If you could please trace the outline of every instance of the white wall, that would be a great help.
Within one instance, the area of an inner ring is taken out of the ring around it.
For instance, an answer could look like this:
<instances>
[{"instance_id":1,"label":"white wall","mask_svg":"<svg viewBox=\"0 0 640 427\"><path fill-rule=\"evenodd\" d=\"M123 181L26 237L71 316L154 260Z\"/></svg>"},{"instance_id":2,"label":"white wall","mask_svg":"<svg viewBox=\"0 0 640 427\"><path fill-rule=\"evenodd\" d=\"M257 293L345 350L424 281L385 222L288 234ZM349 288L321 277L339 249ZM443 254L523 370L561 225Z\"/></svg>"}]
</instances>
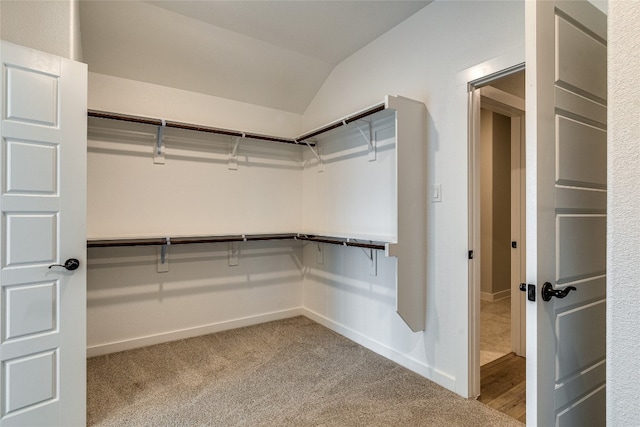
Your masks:
<instances>
[{"instance_id":1,"label":"white wall","mask_svg":"<svg viewBox=\"0 0 640 427\"><path fill-rule=\"evenodd\" d=\"M157 273L159 247L95 248L88 250L87 291L87 333L88 356L112 352L225 330L302 314L301 272L300 265L302 258L301 244L293 241L240 242L240 253L237 266L228 266L228 244L214 244L171 246L168 253L169 273Z\"/></svg>"},{"instance_id":2,"label":"white wall","mask_svg":"<svg viewBox=\"0 0 640 427\"><path fill-rule=\"evenodd\" d=\"M301 174L302 147L286 144L250 141L241 141L238 150L237 170L230 170L228 164L233 142L232 137L168 129L164 130L165 164L154 164L153 155L157 127L144 125L131 125L121 122L94 118L89 121L88 154L88 238L145 237L234 234L289 233L300 230L302 185Z\"/></svg>"},{"instance_id":3,"label":"white wall","mask_svg":"<svg viewBox=\"0 0 640 427\"><path fill-rule=\"evenodd\" d=\"M640 425L640 414L637 408L640 379L640 334L638 327L640 320L640 288L637 283L640 273L640 195L640 122L637 117L640 106L640 87L637 74L640 64L640 34L637 29L640 18L640 3L614 0L609 3L608 31L608 181L607 296L607 425L616 426Z\"/></svg>"},{"instance_id":4,"label":"white wall","mask_svg":"<svg viewBox=\"0 0 640 427\"><path fill-rule=\"evenodd\" d=\"M284 137L294 137L302 134L302 115L208 95L132 80L89 72L89 95L88 104L90 109L110 111L127 114L159 118L202 125Z\"/></svg>"},{"instance_id":5,"label":"white wall","mask_svg":"<svg viewBox=\"0 0 640 427\"><path fill-rule=\"evenodd\" d=\"M524 2L440 2L436 1L338 65L316 96L304 116L305 127L315 127L334 118L379 102L388 94L404 96L426 102L428 113L428 185L442 183L442 203L430 203L428 215L427 304L426 332L414 334L396 318L392 301L373 298L365 293L353 293L350 298L352 312L349 317L341 317L319 309L319 315L325 316L336 329L344 328L365 336L398 353L405 363L461 394L468 395L468 363L469 345L468 293L467 120L467 81L524 62ZM305 282L305 304L310 307L320 306L313 295L322 295L325 300L340 301L343 295L338 286L327 280L315 280L311 283ZM345 265L342 271L346 277L358 274L354 268ZM381 313L380 317L372 316L371 312Z\"/></svg>"},{"instance_id":6,"label":"white wall","mask_svg":"<svg viewBox=\"0 0 640 427\"><path fill-rule=\"evenodd\" d=\"M317 147L323 159L322 172L318 172L317 160L310 150L305 150L303 154L306 167L302 175L303 190L302 205L302 227L300 231L331 236L359 237L366 239L390 242L397 241L396 172L396 160L395 151L396 143L395 114L386 114L385 117L372 121L372 133L376 151L375 160L370 160L368 144L354 125L343 127L323 135L318 140ZM360 122L361 129L368 135L370 130L365 122Z\"/></svg>"},{"instance_id":7,"label":"white wall","mask_svg":"<svg viewBox=\"0 0 640 427\"><path fill-rule=\"evenodd\" d=\"M0 3L0 37L4 40L28 47L75 60L82 60L80 41L80 30L79 25L78 2L74 0L42 1L30 1L4 0Z\"/></svg>"},{"instance_id":8,"label":"white wall","mask_svg":"<svg viewBox=\"0 0 640 427\"><path fill-rule=\"evenodd\" d=\"M165 129L166 156L164 165L154 164L152 155L156 131L155 127L93 118L89 120L88 153L88 237L93 238L294 232L301 229L302 168L302 146L242 140L238 149L238 169L228 170L228 156L233 140L229 137L171 129ZM301 314L302 303L301 278L302 247L299 241L240 242L239 266L228 266L228 244L169 246L169 273L158 273L158 247L90 249L88 267L88 307L87 312L89 356ZM161 86L91 73L89 81L89 108L252 132L285 136L301 134L301 115Z\"/></svg>"}]
</instances>

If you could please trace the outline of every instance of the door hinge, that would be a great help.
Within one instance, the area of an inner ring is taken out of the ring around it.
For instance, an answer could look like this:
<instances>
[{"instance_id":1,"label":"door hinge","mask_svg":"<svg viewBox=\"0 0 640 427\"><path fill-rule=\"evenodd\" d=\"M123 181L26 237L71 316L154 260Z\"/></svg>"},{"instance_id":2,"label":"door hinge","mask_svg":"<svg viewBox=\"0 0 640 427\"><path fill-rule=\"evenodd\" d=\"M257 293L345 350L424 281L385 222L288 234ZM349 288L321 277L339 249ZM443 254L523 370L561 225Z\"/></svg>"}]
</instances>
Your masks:
<instances>
[{"instance_id":1,"label":"door hinge","mask_svg":"<svg viewBox=\"0 0 640 427\"><path fill-rule=\"evenodd\" d=\"M468 259L471 260L474 258L474 252L473 250L469 250L468 253Z\"/></svg>"},{"instance_id":2,"label":"door hinge","mask_svg":"<svg viewBox=\"0 0 640 427\"><path fill-rule=\"evenodd\" d=\"M511 247L514 249L518 248L517 247L517 241L512 241L511 243Z\"/></svg>"}]
</instances>

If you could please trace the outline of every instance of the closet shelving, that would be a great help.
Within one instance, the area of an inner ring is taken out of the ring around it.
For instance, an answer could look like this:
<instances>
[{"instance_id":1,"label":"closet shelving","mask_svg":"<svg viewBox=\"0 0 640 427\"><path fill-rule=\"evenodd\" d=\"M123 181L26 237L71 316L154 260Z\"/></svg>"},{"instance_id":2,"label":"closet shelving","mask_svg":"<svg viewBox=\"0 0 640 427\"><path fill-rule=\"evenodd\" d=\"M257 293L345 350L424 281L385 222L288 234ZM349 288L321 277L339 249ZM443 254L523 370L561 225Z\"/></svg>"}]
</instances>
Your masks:
<instances>
[{"instance_id":1,"label":"closet shelving","mask_svg":"<svg viewBox=\"0 0 640 427\"><path fill-rule=\"evenodd\" d=\"M121 121L135 123L151 125L160 127L173 128L198 132L209 133L241 138L246 138L265 141L292 144L300 143L294 139L265 135L254 133L205 126L181 122L131 115L93 110L88 110L88 117Z\"/></svg>"},{"instance_id":2,"label":"closet shelving","mask_svg":"<svg viewBox=\"0 0 640 427\"><path fill-rule=\"evenodd\" d=\"M361 241L361 239L342 238L336 237L301 234L297 233L286 233L282 234L263 234L239 235L200 236L149 238L94 239L87 240L87 248L114 247L137 246L163 246L168 244L173 245L194 244L215 243L253 241L278 240L298 240L347 246L379 250L385 250L386 242L372 241Z\"/></svg>"},{"instance_id":3,"label":"closet shelving","mask_svg":"<svg viewBox=\"0 0 640 427\"><path fill-rule=\"evenodd\" d=\"M426 322L426 261L427 257L426 230L427 193L426 178L426 109L423 103L401 97L387 96L383 102L318 128L295 138L286 138L145 117L92 110L87 111L89 117L144 124L158 127L158 148L162 142L162 128L171 128L224 135L235 138L234 155L239 141L245 138L261 141L291 144L310 147L318 161L318 171L322 170L321 156L316 149L316 137L329 138L335 129L353 124L368 143L370 152L375 150L371 123L382 117L394 119L395 139L395 190L392 202L396 210L395 235L386 242L372 240L298 233L197 236L185 237L123 238L91 239L86 243L89 248L124 246L163 246L185 244L297 239L305 241L357 247L374 250L384 250L387 257L396 257L396 311L414 332L424 330ZM361 127L363 123L368 123L369 134Z\"/></svg>"},{"instance_id":4,"label":"closet shelving","mask_svg":"<svg viewBox=\"0 0 640 427\"><path fill-rule=\"evenodd\" d=\"M263 141L293 144L308 144L315 147L315 142L309 142L310 139L327 132L365 118L386 109L386 105L382 103L355 114L349 116L302 135L296 138L287 138L228 129L219 128L174 121L170 121L161 119L94 110L88 110L88 117L113 120L186 130L259 140Z\"/></svg>"}]
</instances>

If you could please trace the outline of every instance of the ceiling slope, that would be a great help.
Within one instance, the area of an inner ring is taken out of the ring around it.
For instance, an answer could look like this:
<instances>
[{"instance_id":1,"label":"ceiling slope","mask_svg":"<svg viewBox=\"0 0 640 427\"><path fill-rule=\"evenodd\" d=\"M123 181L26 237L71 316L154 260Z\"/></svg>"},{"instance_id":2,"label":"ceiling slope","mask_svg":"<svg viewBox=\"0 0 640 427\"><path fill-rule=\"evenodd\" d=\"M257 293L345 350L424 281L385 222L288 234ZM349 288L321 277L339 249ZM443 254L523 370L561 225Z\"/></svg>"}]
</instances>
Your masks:
<instances>
[{"instance_id":1,"label":"ceiling slope","mask_svg":"<svg viewBox=\"0 0 640 427\"><path fill-rule=\"evenodd\" d=\"M428 1L116 1L81 1L80 6L83 55L92 72L172 87L302 114L335 66L341 61L426 5Z\"/></svg>"}]
</instances>

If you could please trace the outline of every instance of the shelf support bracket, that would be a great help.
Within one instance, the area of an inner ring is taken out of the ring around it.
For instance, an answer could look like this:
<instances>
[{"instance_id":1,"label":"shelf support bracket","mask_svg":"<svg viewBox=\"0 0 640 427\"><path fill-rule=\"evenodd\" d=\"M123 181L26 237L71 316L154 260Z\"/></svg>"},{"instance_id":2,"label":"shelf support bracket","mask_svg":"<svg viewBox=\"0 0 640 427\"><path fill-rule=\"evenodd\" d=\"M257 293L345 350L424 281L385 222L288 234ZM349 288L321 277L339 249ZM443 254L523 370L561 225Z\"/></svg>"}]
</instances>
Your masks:
<instances>
[{"instance_id":1,"label":"shelf support bracket","mask_svg":"<svg viewBox=\"0 0 640 427\"><path fill-rule=\"evenodd\" d=\"M377 276L377 265L378 267L377 256L378 254L376 250L372 249L369 249L369 255L367 256L370 261L369 271L369 275L372 276Z\"/></svg>"},{"instance_id":2,"label":"shelf support bracket","mask_svg":"<svg viewBox=\"0 0 640 427\"><path fill-rule=\"evenodd\" d=\"M360 248L369 261L369 275L372 276L377 276L377 251L372 248ZM353 242L357 242L356 238ZM346 240L349 241L349 239Z\"/></svg>"},{"instance_id":3,"label":"shelf support bracket","mask_svg":"<svg viewBox=\"0 0 640 427\"><path fill-rule=\"evenodd\" d=\"M316 256L316 260L317 264L324 264L324 245L318 242L317 245Z\"/></svg>"},{"instance_id":4,"label":"shelf support bracket","mask_svg":"<svg viewBox=\"0 0 640 427\"><path fill-rule=\"evenodd\" d=\"M375 140L373 136L373 131L372 122L370 121L361 120L368 124L368 132L364 131L358 122L355 122L357 128L360 133L365 141L367 142L368 146L368 161L376 161L376 147Z\"/></svg>"},{"instance_id":5,"label":"shelf support bracket","mask_svg":"<svg viewBox=\"0 0 640 427\"><path fill-rule=\"evenodd\" d=\"M228 169L231 170L237 170L238 168L237 157L238 147L241 140L245 138L246 134L242 131L242 136L238 136L234 138L233 142L233 146L231 152L229 153L228 164Z\"/></svg>"},{"instance_id":6,"label":"shelf support bracket","mask_svg":"<svg viewBox=\"0 0 640 427\"><path fill-rule=\"evenodd\" d=\"M323 163L320 154L319 155L319 150L315 150L307 141L303 141L304 143L311 151L317 159L318 163L318 172L323 172L324 168L324 164Z\"/></svg>"},{"instance_id":7,"label":"shelf support bracket","mask_svg":"<svg viewBox=\"0 0 640 427\"><path fill-rule=\"evenodd\" d=\"M228 264L230 267L239 265L239 243L237 242L230 242L229 244L228 255Z\"/></svg>"},{"instance_id":8,"label":"shelf support bracket","mask_svg":"<svg viewBox=\"0 0 640 427\"><path fill-rule=\"evenodd\" d=\"M163 136L164 130L166 126L166 121L162 118L162 123L157 129L156 143L154 149L154 164L165 164L165 146L163 142Z\"/></svg>"},{"instance_id":9,"label":"shelf support bracket","mask_svg":"<svg viewBox=\"0 0 640 427\"><path fill-rule=\"evenodd\" d=\"M168 260L169 256L168 251L168 246L170 246L171 242L169 237L167 237L164 244L160 247L158 257L157 272L160 273L169 272L169 264Z\"/></svg>"}]
</instances>

